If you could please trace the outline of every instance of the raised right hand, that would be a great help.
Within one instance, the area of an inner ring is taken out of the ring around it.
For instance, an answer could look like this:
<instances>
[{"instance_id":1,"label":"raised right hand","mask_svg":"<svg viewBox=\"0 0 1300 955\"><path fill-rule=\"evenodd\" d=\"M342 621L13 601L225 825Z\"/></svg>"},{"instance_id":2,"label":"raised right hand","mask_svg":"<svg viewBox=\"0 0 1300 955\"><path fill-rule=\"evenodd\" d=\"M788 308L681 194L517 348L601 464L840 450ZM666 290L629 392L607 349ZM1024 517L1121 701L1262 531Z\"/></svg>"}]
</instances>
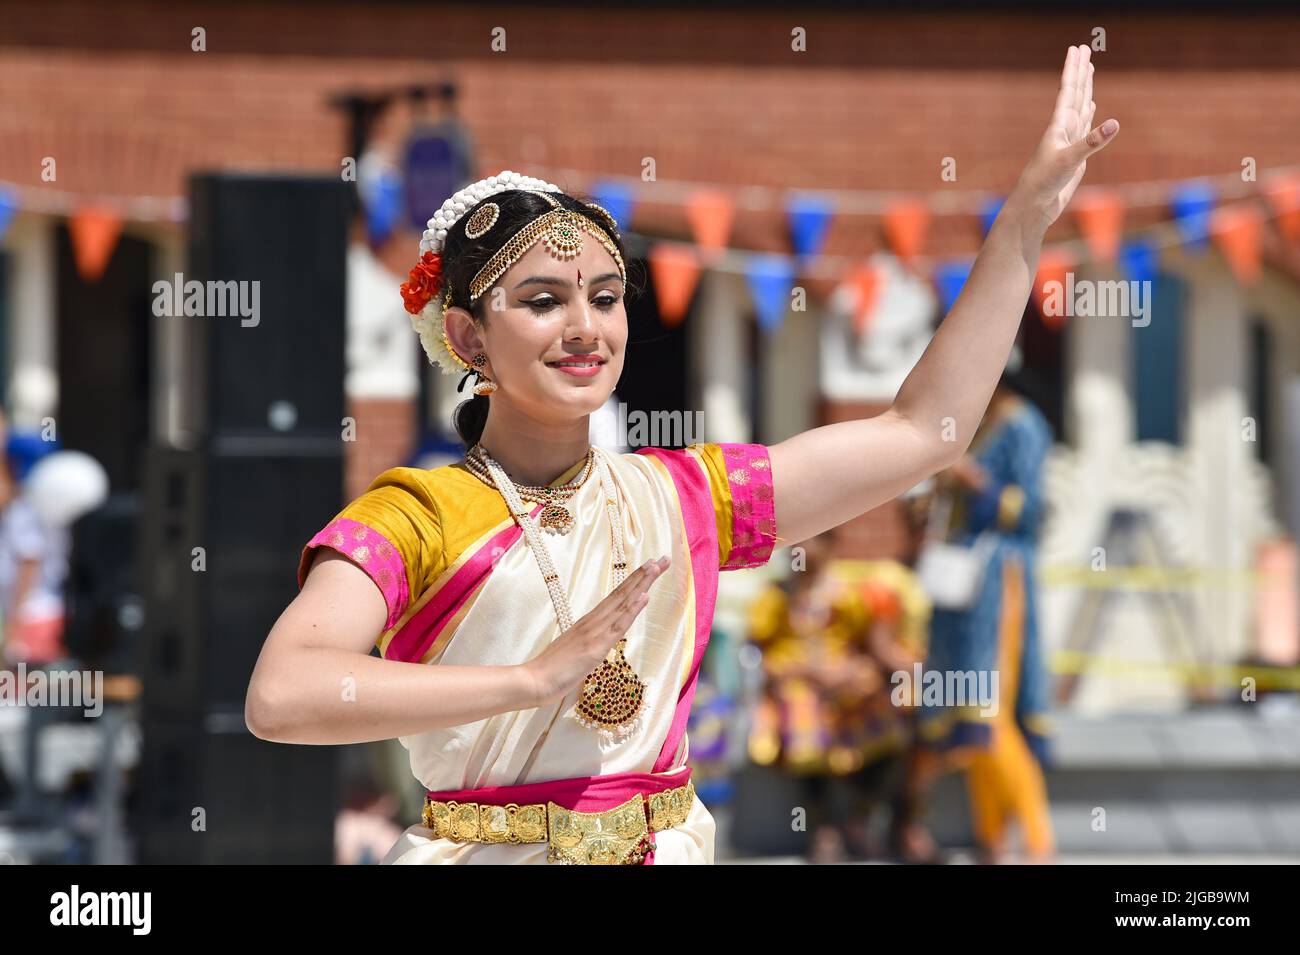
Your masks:
<instances>
[{"instance_id":1,"label":"raised right hand","mask_svg":"<svg viewBox=\"0 0 1300 955\"><path fill-rule=\"evenodd\" d=\"M670 558L665 556L655 561L648 561L629 576L592 610L559 636L540 653L521 667L528 676L533 688L533 707L559 701L582 684L585 679L605 658L611 649L626 633L633 621L648 601L648 589L670 563Z\"/></svg>"},{"instance_id":2,"label":"raised right hand","mask_svg":"<svg viewBox=\"0 0 1300 955\"><path fill-rule=\"evenodd\" d=\"M1016 186L1006 203L1014 209L1018 205L1033 210L1043 231L1057 219L1068 204L1085 172L1087 159L1110 143L1120 129L1118 121L1110 118L1094 129L1091 125L1097 105L1092 98L1094 70L1088 44L1082 44L1067 51L1054 112L1035 152L1021 174Z\"/></svg>"}]
</instances>

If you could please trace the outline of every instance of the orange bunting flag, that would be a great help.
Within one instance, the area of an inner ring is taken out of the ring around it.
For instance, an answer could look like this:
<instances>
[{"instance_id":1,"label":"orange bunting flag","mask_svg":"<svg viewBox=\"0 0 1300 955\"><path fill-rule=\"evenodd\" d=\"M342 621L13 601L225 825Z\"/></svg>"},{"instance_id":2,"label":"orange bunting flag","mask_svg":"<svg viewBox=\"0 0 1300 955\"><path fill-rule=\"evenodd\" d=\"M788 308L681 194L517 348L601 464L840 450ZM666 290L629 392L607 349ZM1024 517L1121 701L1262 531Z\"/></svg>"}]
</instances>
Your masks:
<instances>
[{"instance_id":1,"label":"orange bunting flag","mask_svg":"<svg viewBox=\"0 0 1300 955\"><path fill-rule=\"evenodd\" d=\"M886 238L891 249L899 258L907 261L919 255L924 246L930 217L929 211L923 203L915 200L900 200L890 205L884 212L884 227Z\"/></svg>"},{"instance_id":2,"label":"orange bunting flag","mask_svg":"<svg viewBox=\"0 0 1300 955\"><path fill-rule=\"evenodd\" d=\"M1118 253L1125 210L1122 202L1116 193L1102 189L1093 189L1079 193L1074 199L1073 206L1079 225L1093 257L1100 262L1115 262Z\"/></svg>"},{"instance_id":3,"label":"orange bunting flag","mask_svg":"<svg viewBox=\"0 0 1300 955\"><path fill-rule=\"evenodd\" d=\"M876 313L875 307L883 282L881 270L871 263L863 263L852 268L845 279L857 297L853 312L853 323L856 334L862 336L868 332Z\"/></svg>"},{"instance_id":4,"label":"orange bunting flag","mask_svg":"<svg viewBox=\"0 0 1300 955\"><path fill-rule=\"evenodd\" d=\"M1074 257L1066 251L1049 248L1041 253L1035 278L1031 291L1031 297L1042 315L1044 324L1051 328L1061 328L1072 309L1073 285L1069 273L1076 263Z\"/></svg>"},{"instance_id":5,"label":"orange bunting flag","mask_svg":"<svg viewBox=\"0 0 1300 955\"><path fill-rule=\"evenodd\" d=\"M1218 207L1211 215L1210 232L1240 282L1249 285L1259 278L1261 271L1261 248L1262 218L1258 209L1252 204L1240 203L1233 206Z\"/></svg>"},{"instance_id":6,"label":"orange bunting flag","mask_svg":"<svg viewBox=\"0 0 1300 955\"><path fill-rule=\"evenodd\" d=\"M704 250L706 261L715 260L725 250L731 233L735 212L734 202L728 194L720 191L701 189L693 192L687 200L686 213L694 240L699 247Z\"/></svg>"},{"instance_id":7,"label":"orange bunting flag","mask_svg":"<svg viewBox=\"0 0 1300 955\"><path fill-rule=\"evenodd\" d=\"M659 244L651 248L648 259L661 321L666 327L677 327L684 319L699 279L700 267L695 250L681 245Z\"/></svg>"},{"instance_id":8,"label":"orange bunting flag","mask_svg":"<svg viewBox=\"0 0 1300 955\"><path fill-rule=\"evenodd\" d=\"M103 207L87 206L79 209L70 216L68 226L77 270L83 280L88 283L96 282L103 276L122 231L122 217L114 211Z\"/></svg>"},{"instance_id":9,"label":"orange bunting flag","mask_svg":"<svg viewBox=\"0 0 1300 955\"><path fill-rule=\"evenodd\" d=\"M1300 175L1293 174L1281 178L1269 186L1267 192L1269 200L1277 216L1279 229L1285 238L1290 242L1300 244Z\"/></svg>"}]
</instances>

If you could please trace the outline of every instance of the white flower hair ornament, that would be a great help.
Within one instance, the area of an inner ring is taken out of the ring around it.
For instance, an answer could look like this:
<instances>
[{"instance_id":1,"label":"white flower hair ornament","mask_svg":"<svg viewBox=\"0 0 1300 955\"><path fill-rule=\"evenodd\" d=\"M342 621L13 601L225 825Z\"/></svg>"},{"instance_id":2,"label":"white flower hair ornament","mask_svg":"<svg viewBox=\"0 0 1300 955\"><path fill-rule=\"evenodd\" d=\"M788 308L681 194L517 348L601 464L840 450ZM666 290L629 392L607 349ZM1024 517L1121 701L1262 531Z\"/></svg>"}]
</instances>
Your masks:
<instances>
[{"instance_id":1,"label":"white flower hair ornament","mask_svg":"<svg viewBox=\"0 0 1300 955\"><path fill-rule=\"evenodd\" d=\"M461 388L470 374L481 374L479 368L464 360L454 349L446 336L445 314L451 303L451 293L443 278L443 251L448 233L466 211L491 195L510 190L526 190L536 192L548 200L552 208L524 226L487 262L470 283L471 304L538 240L542 240L555 256L562 259L574 259L582 249L582 232L587 232L600 241L611 254L626 282L626 269L617 247L593 221L564 208L548 194L563 191L552 183L510 171L503 172L471 184L448 199L430 221L420 243L421 259L400 289L405 307L429 360L448 374L465 374ZM466 237L477 240L491 230L499 219L500 207L489 202L479 208L465 225ZM609 211L591 202L588 207L598 212L617 235L617 223Z\"/></svg>"}]
</instances>

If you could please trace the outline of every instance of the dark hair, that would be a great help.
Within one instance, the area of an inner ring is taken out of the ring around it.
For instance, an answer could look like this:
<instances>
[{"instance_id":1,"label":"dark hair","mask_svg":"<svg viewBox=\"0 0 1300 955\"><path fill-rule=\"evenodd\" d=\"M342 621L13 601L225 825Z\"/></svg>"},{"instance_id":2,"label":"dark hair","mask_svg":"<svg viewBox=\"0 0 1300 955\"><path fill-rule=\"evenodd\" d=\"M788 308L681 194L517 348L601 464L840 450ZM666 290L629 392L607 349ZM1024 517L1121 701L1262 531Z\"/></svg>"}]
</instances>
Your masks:
<instances>
[{"instance_id":1,"label":"dark hair","mask_svg":"<svg viewBox=\"0 0 1300 955\"><path fill-rule=\"evenodd\" d=\"M486 324L488 289L471 305L469 286L473 278L501 247L523 227L553 207L541 195L525 190L508 190L487 197L466 210L448 232L443 250L443 279L451 293L450 307L465 308L479 326ZM488 417L490 402L488 396L476 396L458 405L453 414L453 424L465 445L472 446L480 439ZM562 192L550 192L550 196L566 208L583 215L598 225L617 247L629 271L627 294L633 293L631 270L625 245L619 233L611 228L603 215L584 201ZM488 232L479 238L471 240L465 235L465 227L474 212L488 202L494 202L500 209L499 216Z\"/></svg>"}]
</instances>

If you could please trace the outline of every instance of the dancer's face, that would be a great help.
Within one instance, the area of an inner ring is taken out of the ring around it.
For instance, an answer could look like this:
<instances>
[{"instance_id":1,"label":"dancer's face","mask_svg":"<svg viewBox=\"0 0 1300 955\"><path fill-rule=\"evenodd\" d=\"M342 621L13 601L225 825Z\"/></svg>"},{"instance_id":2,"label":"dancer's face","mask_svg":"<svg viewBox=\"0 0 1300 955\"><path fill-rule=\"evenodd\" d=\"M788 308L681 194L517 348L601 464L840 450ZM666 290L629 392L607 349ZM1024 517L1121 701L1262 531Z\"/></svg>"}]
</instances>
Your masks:
<instances>
[{"instance_id":1,"label":"dancer's face","mask_svg":"<svg viewBox=\"0 0 1300 955\"><path fill-rule=\"evenodd\" d=\"M563 424L598 410L610 396L621 374L628 336L623 284L615 262L600 242L585 235L581 255L569 261L557 260L541 242L535 244L484 294L486 321L483 327L470 323L468 313L456 308L448 311L448 335L467 359L482 351L490 359L484 373L498 384L491 402L511 402L534 419ZM576 285L581 271L583 287Z\"/></svg>"}]
</instances>

